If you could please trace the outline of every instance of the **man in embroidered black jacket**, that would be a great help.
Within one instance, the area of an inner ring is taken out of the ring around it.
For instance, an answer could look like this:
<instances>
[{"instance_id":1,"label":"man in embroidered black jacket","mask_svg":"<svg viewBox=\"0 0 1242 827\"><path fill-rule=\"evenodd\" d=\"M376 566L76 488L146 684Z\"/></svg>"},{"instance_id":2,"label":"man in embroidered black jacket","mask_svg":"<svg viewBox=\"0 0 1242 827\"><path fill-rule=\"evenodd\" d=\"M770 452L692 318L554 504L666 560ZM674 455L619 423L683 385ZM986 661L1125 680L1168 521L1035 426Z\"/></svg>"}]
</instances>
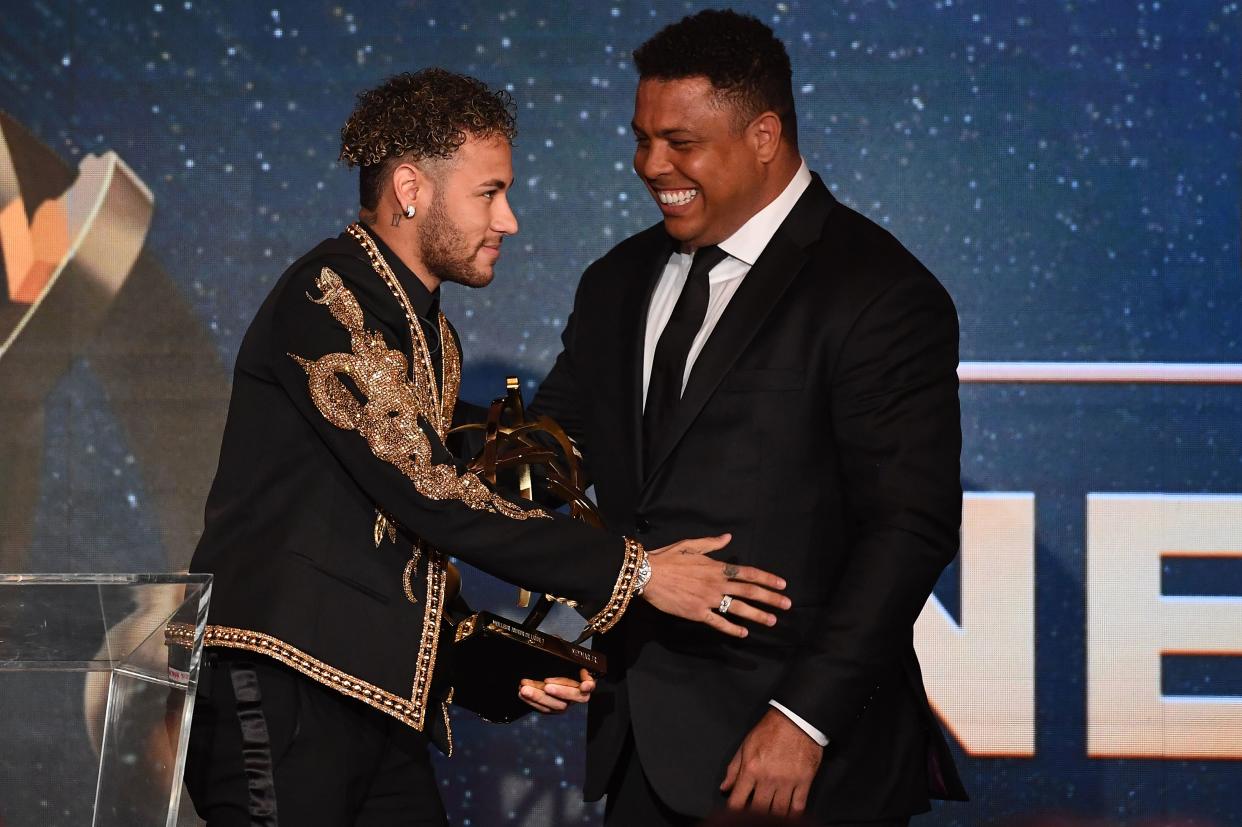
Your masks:
<instances>
[{"instance_id":1,"label":"man in embroidered black jacket","mask_svg":"<svg viewBox=\"0 0 1242 827\"><path fill-rule=\"evenodd\" d=\"M342 160L359 167L362 222L318 246L283 273L247 332L239 352L220 463L206 509L206 526L190 568L215 575L208 639L210 667L199 691L186 778L195 806L209 824L384 825L445 823L426 752L426 739L451 751L446 707L450 699L444 608L454 589L446 557L453 555L511 582L576 599L598 631L612 627L634 599L740 637L746 630L711 610L727 594L785 608L780 579L748 567L728 571L702 553L722 548L729 537L687 540L648 554L639 543L507 498L465 471L443 445L457 402L461 365L458 337L439 309L439 283L448 280L479 288L490 282L503 238L518 229L505 197L512 180L510 143L515 132L510 99L472 79L433 69L395 77L363 95L342 134ZM551 685L535 690L537 709L583 699L585 687ZM735 598L729 616L771 625L775 617Z\"/></svg>"}]
</instances>

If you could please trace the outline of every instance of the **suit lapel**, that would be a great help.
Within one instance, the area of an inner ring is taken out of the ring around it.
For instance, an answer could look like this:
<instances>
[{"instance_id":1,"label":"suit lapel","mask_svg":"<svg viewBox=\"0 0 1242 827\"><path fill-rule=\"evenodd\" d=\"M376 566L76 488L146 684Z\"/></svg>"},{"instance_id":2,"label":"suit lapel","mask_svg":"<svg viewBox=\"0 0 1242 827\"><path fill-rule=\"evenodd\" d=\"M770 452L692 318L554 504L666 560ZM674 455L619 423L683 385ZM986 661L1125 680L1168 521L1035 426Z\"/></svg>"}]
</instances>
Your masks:
<instances>
[{"instance_id":1,"label":"suit lapel","mask_svg":"<svg viewBox=\"0 0 1242 827\"><path fill-rule=\"evenodd\" d=\"M807 248L820 237L824 222L835 201L818 176L813 174L813 181L774 235L737 290L695 362L686 387L672 422L658 440L646 480L651 481L714 393L724 376L746 349L776 304L808 260Z\"/></svg>"}]
</instances>

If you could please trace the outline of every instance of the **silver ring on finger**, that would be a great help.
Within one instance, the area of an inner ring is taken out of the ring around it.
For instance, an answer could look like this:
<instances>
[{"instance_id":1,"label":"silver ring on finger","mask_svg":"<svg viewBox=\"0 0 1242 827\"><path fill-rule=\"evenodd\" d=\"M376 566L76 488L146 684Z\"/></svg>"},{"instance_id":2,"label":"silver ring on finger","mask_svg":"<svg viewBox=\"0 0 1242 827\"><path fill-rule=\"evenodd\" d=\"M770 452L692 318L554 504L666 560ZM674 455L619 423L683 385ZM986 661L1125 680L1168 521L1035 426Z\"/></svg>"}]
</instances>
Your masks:
<instances>
[{"instance_id":1,"label":"silver ring on finger","mask_svg":"<svg viewBox=\"0 0 1242 827\"><path fill-rule=\"evenodd\" d=\"M718 612L722 615L727 614L733 600L731 595L726 594L722 598L718 607Z\"/></svg>"}]
</instances>

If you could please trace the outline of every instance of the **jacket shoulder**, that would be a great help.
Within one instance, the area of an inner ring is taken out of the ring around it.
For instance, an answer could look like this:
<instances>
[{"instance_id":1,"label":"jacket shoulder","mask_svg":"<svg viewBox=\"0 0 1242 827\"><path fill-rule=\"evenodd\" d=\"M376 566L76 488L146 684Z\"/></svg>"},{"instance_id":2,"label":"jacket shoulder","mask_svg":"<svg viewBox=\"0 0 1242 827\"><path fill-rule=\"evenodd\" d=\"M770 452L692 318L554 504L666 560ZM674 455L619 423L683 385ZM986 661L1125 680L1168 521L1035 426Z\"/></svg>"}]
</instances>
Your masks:
<instances>
[{"instance_id":1,"label":"jacket shoulder","mask_svg":"<svg viewBox=\"0 0 1242 827\"><path fill-rule=\"evenodd\" d=\"M635 255L652 254L660 247L668 243L668 232L664 229L663 222L659 222L623 240L610 249L599 261L622 259L627 260Z\"/></svg>"},{"instance_id":2,"label":"jacket shoulder","mask_svg":"<svg viewBox=\"0 0 1242 827\"><path fill-rule=\"evenodd\" d=\"M605 279L611 274L619 272L632 274L634 262L648 260L668 244L668 235L660 222L621 241L602 256L590 264L584 273L583 281Z\"/></svg>"},{"instance_id":3,"label":"jacket shoulder","mask_svg":"<svg viewBox=\"0 0 1242 827\"><path fill-rule=\"evenodd\" d=\"M928 268L888 230L838 201L827 217L822 236L810 252L813 258L830 263L838 284L848 286L864 295L875 296L896 288L912 289L936 294L945 299L949 298L942 284Z\"/></svg>"},{"instance_id":4,"label":"jacket shoulder","mask_svg":"<svg viewBox=\"0 0 1242 827\"><path fill-rule=\"evenodd\" d=\"M357 253L356 245L352 246L345 243L339 238L331 238L323 241L291 264L279 278L273 290L275 296L291 289L300 293L314 284L323 268L329 268L338 275L347 286L353 288L370 286L372 271L368 262Z\"/></svg>"},{"instance_id":5,"label":"jacket shoulder","mask_svg":"<svg viewBox=\"0 0 1242 827\"><path fill-rule=\"evenodd\" d=\"M288 329L316 322L320 315L330 318L328 311L312 299L323 294L318 280L325 267L337 275L365 312L373 313L382 309L387 290L382 281L374 276L367 261L351 253L349 247L337 238L325 240L289 265L277 280L248 327L238 354L238 364L251 363L265 358L273 346L279 329Z\"/></svg>"}]
</instances>

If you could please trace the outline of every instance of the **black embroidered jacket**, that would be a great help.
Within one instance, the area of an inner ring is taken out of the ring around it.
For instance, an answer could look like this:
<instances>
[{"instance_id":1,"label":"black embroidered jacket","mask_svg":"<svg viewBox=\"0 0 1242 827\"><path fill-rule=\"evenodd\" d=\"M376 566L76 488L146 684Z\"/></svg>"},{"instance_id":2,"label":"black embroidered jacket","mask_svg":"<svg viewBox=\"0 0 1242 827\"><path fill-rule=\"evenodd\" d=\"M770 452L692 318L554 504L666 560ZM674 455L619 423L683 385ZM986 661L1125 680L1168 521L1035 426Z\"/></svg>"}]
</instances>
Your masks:
<instances>
[{"instance_id":1,"label":"black embroidered jacket","mask_svg":"<svg viewBox=\"0 0 1242 827\"><path fill-rule=\"evenodd\" d=\"M246 333L238 355L218 470L206 507L204 532L190 569L215 575L206 645L250 650L272 658L427 733L442 750L451 748L446 709L451 690L445 611L447 556L457 557L512 583L576 599L602 628L618 620L630 599L628 579L641 552L637 543L498 494L463 469L442 443L456 404L461 365L457 335L438 310L438 300L386 247L357 227L322 243L283 273ZM403 307L401 292L407 296L424 335L418 337ZM398 286L387 284L375 259L388 264Z\"/></svg>"}]
</instances>

